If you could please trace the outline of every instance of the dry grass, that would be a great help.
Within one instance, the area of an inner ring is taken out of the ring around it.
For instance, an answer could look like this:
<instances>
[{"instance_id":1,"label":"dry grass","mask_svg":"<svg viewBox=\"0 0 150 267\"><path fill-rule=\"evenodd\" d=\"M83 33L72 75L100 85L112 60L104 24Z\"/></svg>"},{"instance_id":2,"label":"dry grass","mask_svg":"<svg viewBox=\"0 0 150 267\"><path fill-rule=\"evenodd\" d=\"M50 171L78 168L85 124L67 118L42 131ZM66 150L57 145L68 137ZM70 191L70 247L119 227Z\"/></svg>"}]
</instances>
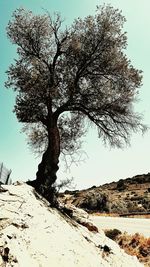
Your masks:
<instances>
[{"instance_id":1,"label":"dry grass","mask_svg":"<svg viewBox=\"0 0 150 267\"><path fill-rule=\"evenodd\" d=\"M131 217L135 218L139 218L150 219L150 214L144 214L146 215L140 214L136 215L133 215L127 216L131 218Z\"/></svg>"},{"instance_id":2,"label":"dry grass","mask_svg":"<svg viewBox=\"0 0 150 267\"><path fill-rule=\"evenodd\" d=\"M115 228L114 230L107 230L106 233L107 236L111 238L118 243L121 248L124 249L127 254L137 257L141 263L143 263L145 267L150 267L150 238L147 238L137 233L133 235L130 235L126 233L122 233L115 234L116 233L117 233ZM113 231L114 231L114 235L113 236Z\"/></svg>"},{"instance_id":3,"label":"dry grass","mask_svg":"<svg viewBox=\"0 0 150 267\"><path fill-rule=\"evenodd\" d=\"M94 212L90 212L92 213L88 213L94 215L94 216L98 216L105 217L103 216L112 217L118 217L120 216L116 213L106 213Z\"/></svg>"},{"instance_id":4,"label":"dry grass","mask_svg":"<svg viewBox=\"0 0 150 267\"><path fill-rule=\"evenodd\" d=\"M116 213L105 213L95 212L91 212L91 214L95 216L99 216L104 217L102 216L115 217L120 217L120 214ZM126 216L123 217L130 218L137 218L150 219L150 214L140 214L132 215L133 214Z\"/></svg>"}]
</instances>

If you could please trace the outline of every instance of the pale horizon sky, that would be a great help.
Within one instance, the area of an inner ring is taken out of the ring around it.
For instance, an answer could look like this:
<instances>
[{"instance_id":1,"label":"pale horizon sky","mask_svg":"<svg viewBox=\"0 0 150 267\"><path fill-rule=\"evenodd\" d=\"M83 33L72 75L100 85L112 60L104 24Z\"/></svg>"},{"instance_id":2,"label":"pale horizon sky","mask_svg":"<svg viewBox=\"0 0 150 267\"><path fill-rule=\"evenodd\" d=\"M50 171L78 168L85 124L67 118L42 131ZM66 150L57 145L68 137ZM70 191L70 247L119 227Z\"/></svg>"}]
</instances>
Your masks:
<instances>
[{"instance_id":1,"label":"pale horizon sky","mask_svg":"<svg viewBox=\"0 0 150 267\"><path fill-rule=\"evenodd\" d=\"M13 11L20 6L32 10L35 14L43 13L45 9L52 13L56 11L60 12L65 19L65 23L69 25L77 17L83 17L90 14L93 15L96 9L96 5L100 5L104 3L108 3L122 11L127 20L124 27L125 31L127 31L128 45L126 52L133 66L143 71L143 85L139 91L139 101L135 106L136 111L143 113L143 122L150 127L150 68L149 64L150 52L150 17L149 13L150 7L150 0L141 0L113 0L109 1L91 0L11 0L0 0L0 18L1 16L0 33L1 38L0 47L0 56L1 60L0 71L0 123L1 127L0 136L0 160L8 169L12 169L11 177L13 181L20 180L25 181L29 179L34 179L40 159L35 157L31 150L27 147L26 136L21 132L22 124L17 122L15 115L12 111L15 103L15 95L11 89L5 89L4 83L7 78L5 72L16 56L15 49L6 37L6 27ZM84 162L77 166L72 165L69 172L64 172L60 161L60 169L58 173L58 180L66 178L73 177L77 188L84 188L118 180L136 175L150 172L150 162L149 158L150 144L150 130L143 136L139 134L133 134L131 140L131 146L123 149L112 149L109 147L105 147L94 129L90 129L83 145L83 149L87 155Z\"/></svg>"}]
</instances>

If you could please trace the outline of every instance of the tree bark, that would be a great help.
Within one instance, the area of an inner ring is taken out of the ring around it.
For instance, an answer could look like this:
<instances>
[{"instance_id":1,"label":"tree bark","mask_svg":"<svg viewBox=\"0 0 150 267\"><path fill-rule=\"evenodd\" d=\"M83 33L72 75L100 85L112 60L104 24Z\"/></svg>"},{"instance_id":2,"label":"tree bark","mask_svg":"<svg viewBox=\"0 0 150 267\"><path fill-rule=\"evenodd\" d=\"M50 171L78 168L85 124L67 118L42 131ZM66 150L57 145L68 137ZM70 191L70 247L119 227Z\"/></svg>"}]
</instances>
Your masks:
<instances>
[{"instance_id":1,"label":"tree bark","mask_svg":"<svg viewBox=\"0 0 150 267\"><path fill-rule=\"evenodd\" d=\"M57 126L57 122L49 128L48 129L48 146L46 151L44 152L41 163L39 164L37 173L36 174L36 183L35 187L38 192L44 196L52 205L54 201L55 188L51 187L55 182L57 178L56 174L59 168L58 165L59 161L60 149L60 141L59 130Z\"/></svg>"}]
</instances>

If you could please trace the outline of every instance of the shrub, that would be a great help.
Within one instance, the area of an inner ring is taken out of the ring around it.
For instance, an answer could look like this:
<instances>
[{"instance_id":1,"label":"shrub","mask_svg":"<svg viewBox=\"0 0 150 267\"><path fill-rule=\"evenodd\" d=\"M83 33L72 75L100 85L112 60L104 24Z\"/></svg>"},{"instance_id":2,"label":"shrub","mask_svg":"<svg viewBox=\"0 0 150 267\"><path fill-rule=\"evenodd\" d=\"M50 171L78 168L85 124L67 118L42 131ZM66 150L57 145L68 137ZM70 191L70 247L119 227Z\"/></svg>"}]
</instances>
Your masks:
<instances>
[{"instance_id":1,"label":"shrub","mask_svg":"<svg viewBox=\"0 0 150 267\"><path fill-rule=\"evenodd\" d=\"M94 192L92 193L87 193L83 199L82 200L77 206L86 210L98 211L103 212L107 212L108 210L107 204L108 202L108 198L106 194L102 192Z\"/></svg>"},{"instance_id":2,"label":"shrub","mask_svg":"<svg viewBox=\"0 0 150 267\"><path fill-rule=\"evenodd\" d=\"M105 233L105 235L109 238L113 240L116 240L117 237L119 237L117 236L121 234L121 231L117 229L109 229L111 230L106 230Z\"/></svg>"},{"instance_id":3,"label":"shrub","mask_svg":"<svg viewBox=\"0 0 150 267\"><path fill-rule=\"evenodd\" d=\"M119 201L111 202L109 205L109 212L112 213L116 213L120 214L123 213L127 213L128 211L127 207L126 206L126 202L124 201L117 200Z\"/></svg>"},{"instance_id":4,"label":"shrub","mask_svg":"<svg viewBox=\"0 0 150 267\"><path fill-rule=\"evenodd\" d=\"M126 189L126 186L123 179L120 179L117 183L117 189L118 191L122 191Z\"/></svg>"}]
</instances>

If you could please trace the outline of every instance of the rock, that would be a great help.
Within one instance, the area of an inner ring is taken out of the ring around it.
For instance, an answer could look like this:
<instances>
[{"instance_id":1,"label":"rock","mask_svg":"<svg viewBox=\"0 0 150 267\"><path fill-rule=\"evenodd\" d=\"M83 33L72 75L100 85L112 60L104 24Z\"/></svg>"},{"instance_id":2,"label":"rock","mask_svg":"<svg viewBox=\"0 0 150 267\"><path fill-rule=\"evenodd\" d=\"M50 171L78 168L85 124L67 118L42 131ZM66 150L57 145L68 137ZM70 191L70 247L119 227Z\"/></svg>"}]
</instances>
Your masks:
<instances>
[{"instance_id":1,"label":"rock","mask_svg":"<svg viewBox=\"0 0 150 267\"><path fill-rule=\"evenodd\" d=\"M139 263L136 257L132 257L128 255L113 241L107 238L102 231L91 231L89 227L94 227L90 223L87 213L73 207L71 207L73 211L73 216L70 218L56 209L50 208L48 202L41 198L37 198L32 187L26 184L19 184L21 185L2 186L8 190L0 194L0 204L1 208L0 213L0 223L2 223L2 227L0 229L0 266L15 267L47 267L51 266L56 267L107 267L139 267L144 266ZM90 224L85 227L76 222L77 220Z\"/></svg>"},{"instance_id":2,"label":"rock","mask_svg":"<svg viewBox=\"0 0 150 267\"><path fill-rule=\"evenodd\" d=\"M98 229L92 222L89 218L89 214L85 211L81 209L74 206L75 205L68 204L70 205L64 205L63 210L64 211L72 218L77 222L83 226L84 226L90 231L95 232L99 232Z\"/></svg>"}]
</instances>

